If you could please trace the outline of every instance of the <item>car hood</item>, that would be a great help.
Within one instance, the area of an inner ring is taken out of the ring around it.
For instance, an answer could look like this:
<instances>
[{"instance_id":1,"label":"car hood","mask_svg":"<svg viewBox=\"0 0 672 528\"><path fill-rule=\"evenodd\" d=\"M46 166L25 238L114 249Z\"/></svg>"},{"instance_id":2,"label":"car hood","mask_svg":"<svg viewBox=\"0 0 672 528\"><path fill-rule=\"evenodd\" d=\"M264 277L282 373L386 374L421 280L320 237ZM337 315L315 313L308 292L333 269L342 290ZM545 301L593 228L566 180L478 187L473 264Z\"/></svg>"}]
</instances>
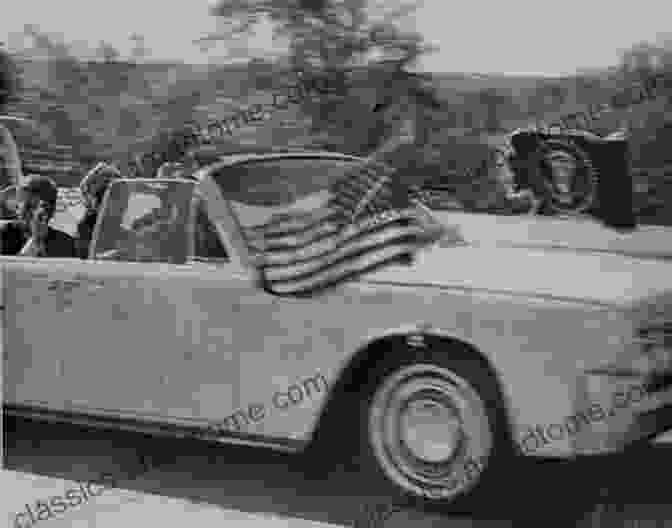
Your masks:
<instances>
[{"instance_id":1,"label":"car hood","mask_svg":"<svg viewBox=\"0 0 672 528\"><path fill-rule=\"evenodd\" d=\"M603 225L591 218L566 218L527 216L510 216L451 211L452 212L435 211L431 213L444 225L457 228L464 239L472 243L488 245L567 250L582 252L601 252L640 257L652 257L672 259L672 227L653 225L642 225L633 231L621 232Z\"/></svg>"},{"instance_id":2,"label":"car hood","mask_svg":"<svg viewBox=\"0 0 672 528\"><path fill-rule=\"evenodd\" d=\"M465 244L460 245L447 241L418 252L413 264L388 267L367 275L364 281L379 283L439 287L504 294L545 297L569 301L629 308L646 299L666 293L672 296L672 262L663 260L635 258L621 255L552 250Z\"/></svg>"}]
</instances>

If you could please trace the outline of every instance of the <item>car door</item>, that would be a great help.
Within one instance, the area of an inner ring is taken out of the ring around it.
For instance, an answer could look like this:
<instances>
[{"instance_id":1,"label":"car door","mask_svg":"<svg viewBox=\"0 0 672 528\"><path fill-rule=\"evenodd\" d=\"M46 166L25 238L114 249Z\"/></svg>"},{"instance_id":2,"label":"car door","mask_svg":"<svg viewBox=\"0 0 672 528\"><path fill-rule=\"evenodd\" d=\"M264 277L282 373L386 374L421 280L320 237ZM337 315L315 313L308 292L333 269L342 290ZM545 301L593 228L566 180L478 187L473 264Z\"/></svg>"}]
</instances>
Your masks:
<instances>
[{"instance_id":1,"label":"car door","mask_svg":"<svg viewBox=\"0 0 672 528\"><path fill-rule=\"evenodd\" d=\"M271 294L251 281L232 283L226 293L232 299L225 304L232 307L231 312L223 312L236 359L240 373L239 394L236 405L223 411L217 426L226 434L245 434L302 441L306 440L328 393L327 386L335 381L338 370L354 349L349 341L369 331L369 322L358 309L353 310L349 287L337 288L310 298L290 298ZM261 160L222 169L213 168L211 202L226 196L235 220L231 221L222 213L220 225L228 224L229 229L241 229L243 238L254 229L285 215L288 207L298 213L310 211L324 204L329 197L322 185L341 176L352 164L351 159L301 158ZM197 304L210 314L223 308L215 290L204 288L195 293ZM306 187L295 193L294 185L300 183Z\"/></svg>"},{"instance_id":2,"label":"car door","mask_svg":"<svg viewBox=\"0 0 672 528\"><path fill-rule=\"evenodd\" d=\"M243 282L246 277L231 274L224 264L219 264L216 276L202 263L177 265L169 263L115 263L86 269L86 282L97 284L98 288L85 302L72 301L73 325L68 329L72 332L68 342L72 347L65 360L63 396L71 407L78 412L119 415L126 418L199 426L219 417L229 401L235 406L240 375L236 358L231 349L231 329L226 326L227 298L231 283ZM205 309L198 301L203 290L216 300L216 310Z\"/></svg>"},{"instance_id":3,"label":"car door","mask_svg":"<svg viewBox=\"0 0 672 528\"><path fill-rule=\"evenodd\" d=\"M114 317L109 323L109 312L117 307L115 293L119 278L119 267L92 268L89 262L71 261L35 260L15 261L8 264L6 274L8 309L6 336L8 347L8 376L12 402L24 405L63 410L85 410L96 406L113 407L115 399L109 395L111 385L120 382L119 371L124 367L135 377L139 372L129 363L118 365L124 359L111 352L117 339Z\"/></svg>"},{"instance_id":4,"label":"car door","mask_svg":"<svg viewBox=\"0 0 672 528\"><path fill-rule=\"evenodd\" d=\"M172 249L156 259L145 259L146 255L110 260L101 259L115 249L105 233L114 228L124 229L150 216L161 221L161 210L157 214L149 192L141 201L126 199L126 207L118 207L121 195L143 194L128 188L144 184L121 182L109 194L94 237L95 258L89 261L42 259L15 259L7 265L8 317L6 337L10 345L9 370L11 402L77 413L191 425L205 424L209 412L216 418L218 413L207 406L211 403L219 409L221 402L234 397L239 373L233 368L219 369L229 347L221 316L212 327L219 331L208 332L205 327L215 319L195 303L193 292L205 286L225 292L228 280L237 281L243 279L221 263L216 281L199 267L197 262L175 259L177 253ZM183 186L181 205L190 210L193 184L174 182L170 186ZM225 295L218 295L217 316L226 311ZM201 376L202 389L194 391L194 385L186 382ZM181 231L183 239L189 234L186 228ZM211 333L216 345L206 339Z\"/></svg>"}]
</instances>

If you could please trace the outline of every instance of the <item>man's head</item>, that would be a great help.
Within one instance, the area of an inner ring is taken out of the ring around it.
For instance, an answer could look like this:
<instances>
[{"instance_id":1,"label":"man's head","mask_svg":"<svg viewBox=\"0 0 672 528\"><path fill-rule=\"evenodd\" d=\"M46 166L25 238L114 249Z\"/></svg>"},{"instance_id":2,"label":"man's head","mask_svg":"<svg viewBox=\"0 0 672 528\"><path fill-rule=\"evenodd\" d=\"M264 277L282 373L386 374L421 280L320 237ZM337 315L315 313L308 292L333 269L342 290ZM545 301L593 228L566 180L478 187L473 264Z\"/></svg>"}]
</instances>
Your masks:
<instances>
[{"instance_id":1,"label":"man's head","mask_svg":"<svg viewBox=\"0 0 672 528\"><path fill-rule=\"evenodd\" d=\"M113 181L122 177L120 171L114 166L103 162L99 162L85 175L80 184L80 189L87 209L92 210L96 210L100 207L103 198L108 187Z\"/></svg>"},{"instance_id":2,"label":"man's head","mask_svg":"<svg viewBox=\"0 0 672 528\"><path fill-rule=\"evenodd\" d=\"M58 192L57 187L53 180L45 176L30 176L19 186L17 194L17 218L27 226L30 226L32 221L36 219L43 223L48 223L54 214L58 197Z\"/></svg>"}]
</instances>

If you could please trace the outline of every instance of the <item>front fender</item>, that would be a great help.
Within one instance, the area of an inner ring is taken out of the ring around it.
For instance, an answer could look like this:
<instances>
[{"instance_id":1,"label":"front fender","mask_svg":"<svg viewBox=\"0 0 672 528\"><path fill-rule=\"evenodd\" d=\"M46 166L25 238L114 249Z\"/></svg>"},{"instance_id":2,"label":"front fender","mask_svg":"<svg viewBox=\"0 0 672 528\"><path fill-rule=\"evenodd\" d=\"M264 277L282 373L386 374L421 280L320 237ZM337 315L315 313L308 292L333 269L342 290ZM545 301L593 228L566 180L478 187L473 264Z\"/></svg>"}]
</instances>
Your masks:
<instances>
[{"instance_id":1,"label":"front fender","mask_svg":"<svg viewBox=\"0 0 672 528\"><path fill-rule=\"evenodd\" d=\"M485 363L500 383L498 387L507 416L507 423L512 425L512 417L509 413L510 406L508 398L501 386L501 377L493 364L464 333L437 327L425 321L401 325L393 328L384 328L371 330L366 338L361 341L355 352L344 361L337 371L336 380L319 410L319 417L315 428L311 433L310 441L318 442L322 439L324 430L330 430L331 424L329 422L337 416L337 408L344 403L344 397L360 394L361 388L361 381L372 366L379 361L394 346L397 353L402 350L409 354L413 354L414 349L427 346L426 341L429 337L440 339L447 347L458 346L471 350L479 360ZM514 428L509 426L508 433L513 434Z\"/></svg>"}]
</instances>

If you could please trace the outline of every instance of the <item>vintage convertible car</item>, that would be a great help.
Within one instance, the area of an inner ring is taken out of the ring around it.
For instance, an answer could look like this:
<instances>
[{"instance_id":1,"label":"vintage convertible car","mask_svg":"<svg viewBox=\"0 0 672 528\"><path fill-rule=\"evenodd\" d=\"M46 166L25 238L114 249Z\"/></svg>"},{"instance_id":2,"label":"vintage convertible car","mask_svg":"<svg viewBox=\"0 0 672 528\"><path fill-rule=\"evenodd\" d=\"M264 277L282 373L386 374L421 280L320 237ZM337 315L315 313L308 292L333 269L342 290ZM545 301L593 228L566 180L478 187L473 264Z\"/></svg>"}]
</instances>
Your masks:
<instances>
[{"instance_id":1,"label":"vintage convertible car","mask_svg":"<svg viewBox=\"0 0 672 528\"><path fill-rule=\"evenodd\" d=\"M338 454L355 462L393 492L433 503L454 505L478 490L486 490L517 455L565 457L619 451L638 439L660 439L670 428L672 353L672 265L665 260L610 254L466 244L450 236L418 252L412 263L391 265L309 297L275 296L259 286L257 263L247 239L251 229L287 208L309 209L323 202L325 185L362 159L333 153L295 153L230 156L197 172L194 179L120 180L108 190L87 260L2 257L0 263L5 410L42 419L127 428L293 450L329 448L322 460L336 465Z\"/></svg>"}]
</instances>

